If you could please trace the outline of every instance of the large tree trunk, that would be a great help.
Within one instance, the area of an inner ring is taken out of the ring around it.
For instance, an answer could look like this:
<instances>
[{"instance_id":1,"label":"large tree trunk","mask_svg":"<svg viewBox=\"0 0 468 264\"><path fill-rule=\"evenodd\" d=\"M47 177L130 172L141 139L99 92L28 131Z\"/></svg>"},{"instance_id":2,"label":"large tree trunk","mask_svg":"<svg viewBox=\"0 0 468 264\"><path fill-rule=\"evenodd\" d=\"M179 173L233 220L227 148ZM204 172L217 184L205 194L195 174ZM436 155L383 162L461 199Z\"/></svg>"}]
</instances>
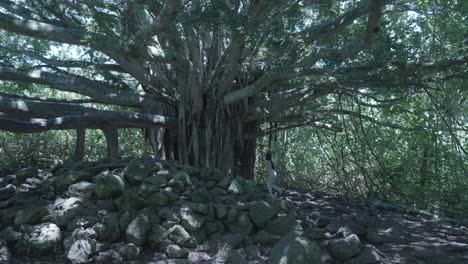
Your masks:
<instances>
[{"instance_id":1,"label":"large tree trunk","mask_svg":"<svg viewBox=\"0 0 468 264\"><path fill-rule=\"evenodd\" d=\"M119 155L118 135L118 130L115 128L107 128L103 130L106 139L107 147L107 156L110 157L118 157Z\"/></svg>"},{"instance_id":2,"label":"large tree trunk","mask_svg":"<svg viewBox=\"0 0 468 264\"><path fill-rule=\"evenodd\" d=\"M77 129L76 132L76 142L74 154L73 159L76 161L81 161L84 159L85 149L85 141L86 129Z\"/></svg>"},{"instance_id":3,"label":"large tree trunk","mask_svg":"<svg viewBox=\"0 0 468 264\"><path fill-rule=\"evenodd\" d=\"M224 172L227 176L241 176L247 178L253 178L254 167L255 163L256 133L259 125L255 122L246 122L242 110L233 107L225 108L221 107L217 108L213 105L209 105L203 111L199 122L195 122L193 118L187 118L193 114L188 111L189 107L184 106L183 111L179 108L179 113L185 113L185 117L179 117L178 138L178 155L179 159L197 167L212 167L217 168Z\"/></svg>"}]
</instances>

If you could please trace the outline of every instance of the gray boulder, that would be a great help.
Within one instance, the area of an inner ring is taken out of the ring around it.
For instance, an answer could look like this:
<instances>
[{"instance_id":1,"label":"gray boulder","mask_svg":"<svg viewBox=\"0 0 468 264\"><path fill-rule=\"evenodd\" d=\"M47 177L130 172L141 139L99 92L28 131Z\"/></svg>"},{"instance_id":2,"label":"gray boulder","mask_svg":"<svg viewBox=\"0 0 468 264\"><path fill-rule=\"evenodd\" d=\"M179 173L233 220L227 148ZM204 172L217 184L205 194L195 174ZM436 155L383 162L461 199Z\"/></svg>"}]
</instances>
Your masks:
<instances>
[{"instance_id":1,"label":"gray boulder","mask_svg":"<svg viewBox=\"0 0 468 264\"><path fill-rule=\"evenodd\" d=\"M331 255L335 258L341 261L347 260L348 259L360 253L361 245L359 238L357 236L353 234L345 238L336 239L328 241L327 246L328 249Z\"/></svg>"},{"instance_id":2,"label":"gray boulder","mask_svg":"<svg viewBox=\"0 0 468 264\"><path fill-rule=\"evenodd\" d=\"M187 246L192 243L192 239L190 235L182 226L178 225L175 225L169 229L168 232L169 238L175 242L177 244L181 246Z\"/></svg>"},{"instance_id":3,"label":"gray boulder","mask_svg":"<svg viewBox=\"0 0 468 264\"><path fill-rule=\"evenodd\" d=\"M120 254L114 250L107 250L105 251L99 252L93 259L92 263L99 264L106 264L110 263L115 264L124 263L122 256L118 255Z\"/></svg>"},{"instance_id":4,"label":"gray boulder","mask_svg":"<svg viewBox=\"0 0 468 264\"><path fill-rule=\"evenodd\" d=\"M152 165L148 162L143 161L138 159L134 159L129 162L125 168L125 177L130 183L135 185L141 183L153 170Z\"/></svg>"},{"instance_id":5,"label":"gray boulder","mask_svg":"<svg viewBox=\"0 0 468 264\"><path fill-rule=\"evenodd\" d=\"M150 232L151 227L151 223L150 218L147 214L143 213L140 213L128 226L126 231L126 235L127 241L134 244L138 246L142 246L147 241L149 230Z\"/></svg>"},{"instance_id":6,"label":"gray boulder","mask_svg":"<svg viewBox=\"0 0 468 264\"><path fill-rule=\"evenodd\" d=\"M249 211L249 216L250 218L254 223L257 227L263 227L266 223L267 221L271 219L276 215L278 210L265 201L256 201L251 204Z\"/></svg>"},{"instance_id":7,"label":"gray boulder","mask_svg":"<svg viewBox=\"0 0 468 264\"><path fill-rule=\"evenodd\" d=\"M106 171L97 176L96 184L94 189L94 193L98 199L103 199L121 196L120 195L124 192L125 188L125 184L123 179L119 176Z\"/></svg>"},{"instance_id":8,"label":"gray boulder","mask_svg":"<svg viewBox=\"0 0 468 264\"><path fill-rule=\"evenodd\" d=\"M68 189L68 192L70 196L81 197L90 197L92 194L95 184L85 181L81 181L83 182L80 182L70 185Z\"/></svg>"},{"instance_id":9,"label":"gray boulder","mask_svg":"<svg viewBox=\"0 0 468 264\"><path fill-rule=\"evenodd\" d=\"M271 264L320 264L320 249L318 245L304 237L298 235L292 232L282 238L271 250L269 262Z\"/></svg>"},{"instance_id":10,"label":"gray boulder","mask_svg":"<svg viewBox=\"0 0 468 264\"><path fill-rule=\"evenodd\" d=\"M115 204L117 208L121 211L123 211L138 210L143 208L145 204L145 201L138 194L138 193L132 190L127 190L129 191L123 192L125 193L115 200Z\"/></svg>"},{"instance_id":11,"label":"gray boulder","mask_svg":"<svg viewBox=\"0 0 468 264\"><path fill-rule=\"evenodd\" d=\"M266 231L272 234L282 236L292 231L300 226L297 221L294 214L293 215L292 213L287 215L279 217L272 222L266 225L265 230Z\"/></svg>"},{"instance_id":12,"label":"gray boulder","mask_svg":"<svg viewBox=\"0 0 468 264\"><path fill-rule=\"evenodd\" d=\"M72 197L67 199L59 198L56 199L53 205L49 207L49 213L57 225L62 226L66 226L70 222L76 217L81 214L84 207L82 199L76 197Z\"/></svg>"},{"instance_id":13,"label":"gray boulder","mask_svg":"<svg viewBox=\"0 0 468 264\"><path fill-rule=\"evenodd\" d=\"M189 250L185 248L182 248L177 245L169 245L166 249L166 253L169 258L172 259L185 259L187 258L189 254Z\"/></svg>"},{"instance_id":14,"label":"gray boulder","mask_svg":"<svg viewBox=\"0 0 468 264\"><path fill-rule=\"evenodd\" d=\"M242 212L237 219L237 221L233 222L227 224L229 230L233 233L241 233L247 235L251 233L253 229L253 224L250 220L247 213L243 212Z\"/></svg>"},{"instance_id":15,"label":"gray boulder","mask_svg":"<svg viewBox=\"0 0 468 264\"><path fill-rule=\"evenodd\" d=\"M44 223L37 225L33 226L28 230L23 238L20 242L19 248L20 248L22 252L27 253L32 256L39 256L48 254L52 253L57 248L57 244L61 239L61 233L60 229L56 224L52 223Z\"/></svg>"},{"instance_id":16,"label":"gray boulder","mask_svg":"<svg viewBox=\"0 0 468 264\"><path fill-rule=\"evenodd\" d=\"M182 207L179 212L181 223L182 226L186 229L190 231L194 231L200 229L204 222L204 218L197 215L189 208L187 207Z\"/></svg>"},{"instance_id":17,"label":"gray boulder","mask_svg":"<svg viewBox=\"0 0 468 264\"><path fill-rule=\"evenodd\" d=\"M7 245L6 241L0 240L0 263L9 263L11 259L11 255L7 246Z\"/></svg>"},{"instance_id":18,"label":"gray boulder","mask_svg":"<svg viewBox=\"0 0 468 264\"><path fill-rule=\"evenodd\" d=\"M48 213L47 209L41 206L37 207L30 207L19 210L16 215L15 218L14 222L17 226L25 224L36 224L40 222L42 218L48 214Z\"/></svg>"},{"instance_id":19,"label":"gray boulder","mask_svg":"<svg viewBox=\"0 0 468 264\"><path fill-rule=\"evenodd\" d=\"M74 264L89 263L89 258L92 253L96 250L96 244L95 240L91 240L82 239L75 241L70 247L66 253L66 257L70 262Z\"/></svg>"},{"instance_id":20,"label":"gray boulder","mask_svg":"<svg viewBox=\"0 0 468 264\"><path fill-rule=\"evenodd\" d=\"M0 201L2 201L8 199L14 195L16 191L16 186L12 185L14 184L9 184L4 187L5 188L0 188Z\"/></svg>"},{"instance_id":21,"label":"gray boulder","mask_svg":"<svg viewBox=\"0 0 468 264\"><path fill-rule=\"evenodd\" d=\"M140 253L140 249L135 245L130 243L131 244L126 244L119 247L118 247L117 251L122 258L126 261L129 261L138 259Z\"/></svg>"}]
</instances>

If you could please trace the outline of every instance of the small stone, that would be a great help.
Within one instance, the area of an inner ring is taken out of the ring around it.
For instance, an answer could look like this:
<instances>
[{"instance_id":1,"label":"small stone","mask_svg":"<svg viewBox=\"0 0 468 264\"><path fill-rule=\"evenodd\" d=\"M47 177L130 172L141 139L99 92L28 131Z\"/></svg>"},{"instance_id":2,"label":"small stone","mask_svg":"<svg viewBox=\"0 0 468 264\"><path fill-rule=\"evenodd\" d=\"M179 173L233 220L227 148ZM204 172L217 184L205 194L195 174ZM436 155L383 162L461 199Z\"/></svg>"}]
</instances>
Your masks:
<instances>
[{"instance_id":1,"label":"small stone","mask_svg":"<svg viewBox=\"0 0 468 264\"><path fill-rule=\"evenodd\" d=\"M322 228L326 226L330 223L330 219L326 217L319 217L315 222L316 226Z\"/></svg>"},{"instance_id":2,"label":"small stone","mask_svg":"<svg viewBox=\"0 0 468 264\"><path fill-rule=\"evenodd\" d=\"M135 245L130 243L131 244L126 244L119 247L117 251L122 258L126 261L137 260L139 256L140 252L140 249L136 246Z\"/></svg>"},{"instance_id":3,"label":"small stone","mask_svg":"<svg viewBox=\"0 0 468 264\"><path fill-rule=\"evenodd\" d=\"M229 259L229 263L232 264L247 264L249 263L245 256L242 254L240 250L235 250L231 252Z\"/></svg>"},{"instance_id":4,"label":"small stone","mask_svg":"<svg viewBox=\"0 0 468 264\"><path fill-rule=\"evenodd\" d=\"M115 264L123 263L123 259L122 256L119 255L119 253L113 250L108 250L106 251L100 252L93 258L93 262L91 263L102 264L106 264L110 263Z\"/></svg>"},{"instance_id":5,"label":"small stone","mask_svg":"<svg viewBox=\"0 0 468 264\"><path fill-rule=\"evenodd\" d=\"M369 264L380 263L381 259L380 255L378 253L373 246L365 246L361 252L359 254L356 259L357 259L357 263L362 264Z\"/></svg>"},{"instance_id":6,"label":"small stone","mask_svg":"<svg viewBox=\"0 0 468 264\"><path fill-rule=\"evenodd\" d=\"M73 197L91 197L94 187L95 189L95 184L94 184L90 182L83 181L71 185L69 186L68 191L69 195Z\"/></svg>"},{"instance_id":7,"label":"small stone","mask_svg":"<svg viewBox=\"0 0 468 264\"><path fill-rule=\"evenodd\" d=\"M181 248L177 245L169 245L166 249L166 253L170 259L185 259L187 258L189 254L189 250L184 248L184 249Z\"/></svg>"},{"instance_id":8,"label":"small stone","mask_svg":"<svg viewBox=\"0 0 468 264\"><path fill-rule=\"evenodd\" d=\"M228 191L231 193L238 195L243 193L243 190L241 185L238 181L234 180L229 184Z\"/></svg>"},{"instance_id":9,"label":"small stone","mask_svg":"<svg viewBox=\"0 0 468 264\"><path fill-rule=\"evenodd\" d=\"M237 221L233 222L227 224L229 230L234 233L242 233L246 235L250 234L254 228L253 224L247 214L247 213L244 212L239 215Z\"/></svg>"},{"instance_id":10,"label":"small stone","mask_svg":"<svg viewBox=\"0 0 468 264\"><path fill-rule=\"evenodd\" d=\"M234 234L229 234L222 236L221 241L222 241L228 244L233 248L237 248L241 245L244 240L245 237L244 234L238 233Z\"/></svg>"}]
</instances>

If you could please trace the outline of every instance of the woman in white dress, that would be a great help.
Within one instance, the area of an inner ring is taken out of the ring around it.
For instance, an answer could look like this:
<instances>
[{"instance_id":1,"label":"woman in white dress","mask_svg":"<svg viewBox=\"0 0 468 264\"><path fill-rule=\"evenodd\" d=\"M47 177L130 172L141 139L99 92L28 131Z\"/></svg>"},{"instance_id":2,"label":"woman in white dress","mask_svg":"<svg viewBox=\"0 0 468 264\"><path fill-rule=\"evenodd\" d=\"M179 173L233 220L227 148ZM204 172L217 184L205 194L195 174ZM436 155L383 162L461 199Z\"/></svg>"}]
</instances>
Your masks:
<instances>
[{"instance_id":1,"label":"woman in white dress","mask_svg":"<svg viewBox=\"0 0 468 264\"><path fill-rule=\"evenodd\" d=\"M282 189L275 185L274 182L277 176L277 173L276 173L274 164L271 157L271 152L270 154L269 152L265 154L265 163L267 171L267 176L266 180L267 186L270 196L273 196L273 189L276 190L281 196L282 190Z\"/></svg>"}]
</instances>

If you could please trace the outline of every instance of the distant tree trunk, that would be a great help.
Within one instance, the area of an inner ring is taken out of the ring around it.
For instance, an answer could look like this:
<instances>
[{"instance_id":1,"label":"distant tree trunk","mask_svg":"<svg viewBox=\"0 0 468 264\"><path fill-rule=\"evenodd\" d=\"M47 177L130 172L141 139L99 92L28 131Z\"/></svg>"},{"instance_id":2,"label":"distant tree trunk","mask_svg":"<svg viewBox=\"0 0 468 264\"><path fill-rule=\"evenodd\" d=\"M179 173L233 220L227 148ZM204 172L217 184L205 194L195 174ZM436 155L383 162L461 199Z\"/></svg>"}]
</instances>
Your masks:
<instances>
[{"instance_id":1,"label":"distant tree trunk","mask_svg":"<svg viewBox=\"0 0 468 264\"><path fill-rule=\"evenodd\" d=\"M118 157L119 155L118 133L118 130L115 128L107 128L103 130L106 139L107 147L107 156L110 157Z\"/></svg>"},{"instance_id":2,"label":"distant tree trunk","mask_svg":"<svg viewBox=\"0 0 468 264\"><path fill-rule=\"evenodd\" d=\"M73 159L76 161L81 161L84 159L85 149L85 141L86 129L77 129L76 132L77 136L76 137L76 142L74 154Z\"/></svg>"}]
</instances>

